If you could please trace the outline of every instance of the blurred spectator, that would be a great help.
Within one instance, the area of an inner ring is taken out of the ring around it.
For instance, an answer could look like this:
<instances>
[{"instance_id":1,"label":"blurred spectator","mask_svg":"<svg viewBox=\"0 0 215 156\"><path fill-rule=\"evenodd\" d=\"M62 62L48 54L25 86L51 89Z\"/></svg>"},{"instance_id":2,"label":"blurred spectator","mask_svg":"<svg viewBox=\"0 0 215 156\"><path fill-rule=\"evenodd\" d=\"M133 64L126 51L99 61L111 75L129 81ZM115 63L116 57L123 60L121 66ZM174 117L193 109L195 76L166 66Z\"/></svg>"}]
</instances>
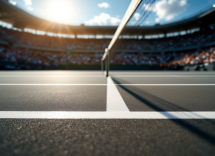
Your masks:
<instances>
[{"instance_id":1,"label":"blurred spectator","mask_svg":"<svg viewBox=\"0 0 215 156\"><path fill-rule=\"evenodd\" d=\"M215 61L215 47L210 47L212 48L205 49L199 52L198 51L182 53L176 55L175 60L169 63L171 65L177 65L175 64L183 65L188 64L186 65L191 65L201 63L214 63Z\"/></svg>"},{"instance_id":2,"label":"blurred spectator","mask_svg":"<svg viewBox=\"0 0 215 156\"><path fill-rule=\"evenodd\" d=\"M0 27L0 39L5 38L8 40L11 40L11 42L32 46L40 47L53 48L63 49L78 50L102 50L109 46L110 40L108 39L75 39L67 38L51 37L46 35L44 36L40 35L36 35L28 33L15 31L13 30ZM210 42L215 41L215 32L205 33L198 32L193 34L182 36L168 38L154 39L144 39L140 40L136 39L119 39L120 42L117 48L123 50L158 50L183 47L192 46Z\"/></svg>"},{"instance_id":3,"label":"blurred spectator","mask_svg":"<svg viewBox=\"0 0 215 156\"><path fill-rule=\"evenodd\" d=\"M101 53L74 53L70 54L64 53L58 53L39 51L33 50L29 50L17 48L9 48L4 46L0 46L0 61L11 62L15 63L22 62L26 64L34 64L43 65L47 67L51 66L66 65L100 65L103 54ZM123 65L159 65L163 64L174 65L178 64L179 65L191 64L206 63L211 63L215 62L215 47L210 47L212 48L202 50L201 52L196 51L192 52L187 52L172 54L174 53L165 53L164 55L157 53L115 53L110 59L110 64Z\"/></svg>"},{"instance_id":4,"label":"blurred spectator","mask_svg":"<svg viewBox=\"0 0 215 156\"><path fill-rule=\"evenodd\" d=\"M14 48L6 46L0 46L0 61L15 63L16 68L19 69L23 68L26 69L30 69L29 64L42 65L44 69L51 66L68 65L100 65L103 54L101 53L82 53L78 52L69 54L69 53L50 52L42 50L42 47L56 49L66 49L61 51L74 50L103 50L109 45L110 41L109 39L76 39L62 38L46 36L36 35L28 33L16 31L0 27L0 40L5 40L12 44L14 43L22 45L26 45L36 47L41 50L30 50L22 48ZM121 65L158 65L162 66L165 65L169 66L174 65L189 65L203 63L211 63L215 62L215 48L211 46L211 48L200 51L194 51L171 53L166 53L162 55L161 53L114 53L110 58L110 64ZM182 36L168 38L156 39L149 39L151 40L144 39L140 40L136 39L119 39L117 48L123 50L157 50L190 46L211 42L215 40L215 32L207 33L203 33L199 32L194 34Z\"/></svg>"}]
</instances>

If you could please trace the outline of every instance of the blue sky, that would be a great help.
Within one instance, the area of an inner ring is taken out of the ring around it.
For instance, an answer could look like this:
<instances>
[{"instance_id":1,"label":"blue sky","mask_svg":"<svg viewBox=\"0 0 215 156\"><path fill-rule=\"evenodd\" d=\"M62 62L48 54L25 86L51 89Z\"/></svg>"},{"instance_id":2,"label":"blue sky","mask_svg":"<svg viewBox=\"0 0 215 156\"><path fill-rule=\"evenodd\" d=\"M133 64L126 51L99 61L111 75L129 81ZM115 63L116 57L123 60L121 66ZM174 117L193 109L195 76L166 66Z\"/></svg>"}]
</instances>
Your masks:
<instances>
[{"instance_id":1,"label":"blue sky","mask_svg":"<svg viewBox=\"0 0 215 156\"><path fill-rule=\"evenodd\" d=\"M102 26L109 25L118 25L123 17L131 1L132 0L9 0L13 2L16 2L16 6L33 15L47 20L73 25L78 25L82 24L89 25L98 25ZM146 4L139 6L150 12L150 16L143 22L143 25L153 25L157 23L163 24L172 22L191 16L196 13L206 9L206 8L215 4L215 0L157 0L153 8L149 8ZM137 11L135 15L129 24L133 24L139 20L141 15Z\"/></svg>"}]
</instances>

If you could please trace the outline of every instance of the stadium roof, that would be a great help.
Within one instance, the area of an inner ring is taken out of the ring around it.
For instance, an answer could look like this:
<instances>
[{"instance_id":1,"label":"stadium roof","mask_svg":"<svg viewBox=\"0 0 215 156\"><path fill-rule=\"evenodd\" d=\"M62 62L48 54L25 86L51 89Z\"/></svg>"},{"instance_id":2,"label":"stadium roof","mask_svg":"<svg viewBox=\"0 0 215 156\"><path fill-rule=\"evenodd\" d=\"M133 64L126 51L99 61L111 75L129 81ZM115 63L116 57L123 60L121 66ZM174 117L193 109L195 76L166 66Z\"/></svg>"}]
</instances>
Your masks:
<instances>
[{"instance_id":1,"label":"stadium roof","mask_svg":"<svg viewBox=\"0 0 215 156\"><path fill-rule=\"evenodd\" d=\"M6 22L11 23L15 27L23 29L26 28L49 32L65 34L86 35L113 35L118 27L114 26L72 26L53 22L42 19L29 14L18 8L12 5L6 0L0 0L0 20ZM199 27L206 29L210 26L208 25L215 23L213 19L215 15L215 8L211 8L211 9L201 14L195 16L188 19L164 25L146 26L142 26L137 28L136 26L131 26L127 27L122 33L124 35L147 35L158 34L182 31L191 29Z\"/></svg>"}]
</instances>

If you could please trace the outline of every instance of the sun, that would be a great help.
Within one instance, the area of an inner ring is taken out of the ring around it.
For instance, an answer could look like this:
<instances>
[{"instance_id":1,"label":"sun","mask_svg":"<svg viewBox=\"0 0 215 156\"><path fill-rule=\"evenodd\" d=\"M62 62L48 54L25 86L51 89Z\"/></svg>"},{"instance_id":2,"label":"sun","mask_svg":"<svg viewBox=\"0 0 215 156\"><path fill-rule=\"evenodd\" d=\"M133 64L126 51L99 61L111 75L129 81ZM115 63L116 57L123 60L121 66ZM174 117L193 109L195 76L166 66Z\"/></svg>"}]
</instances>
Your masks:
<instances>
[{"instance_id":1,"label":"sun","mask_svg":"<svg viewBox=\"0 0 215 156\"><path fill-rule=\"evenodd\" d=\"M68 20L72 20L70 18L71 10L73 9L69 7L71 7L70 1L69 3L69 0L52 0L50 4L49 5L47 12L48 12L48 17L49 15L50 20L61 23L68 23Z\"/></svg>"}]
</instances>

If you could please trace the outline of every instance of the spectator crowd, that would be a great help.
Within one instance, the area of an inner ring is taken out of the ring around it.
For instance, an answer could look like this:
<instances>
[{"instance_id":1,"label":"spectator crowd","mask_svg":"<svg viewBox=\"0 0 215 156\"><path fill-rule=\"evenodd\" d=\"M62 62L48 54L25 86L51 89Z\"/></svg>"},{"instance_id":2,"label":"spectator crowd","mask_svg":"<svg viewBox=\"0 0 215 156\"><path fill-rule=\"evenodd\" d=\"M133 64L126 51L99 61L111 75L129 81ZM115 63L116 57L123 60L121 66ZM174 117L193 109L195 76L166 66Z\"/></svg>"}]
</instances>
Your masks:
<instances>
[{"instance_id":1,"label":"spectator crowd","mask_svg":"<svg viewBox=\"0 0 215 156\"><path fill-rule=\"evenodd\" d=\"M100 65L101 63L102 53L84 52L76 52L69 53L70 49L73 50L101 50L105 49L108 45L110 41L109 39L75 39L61 38L46 36L35 35L28 33L20 32L0 27L0 42L5 41L9 42L9 45L0 45L0 62L10 62L15 64L17 68L21 65L41 65L47 67L53 66L70 65ZM114 53L110 57L110 64L115 65L156 65L160 66L183 65L190 65L202 63L211 63L215 62L215 47L211 47L206 49L194 51L190 51L161 53L136 53L134 52ZM183 47L192 46L215 41L215 32L209 33L199 33L194 34L190 35L159 39L144 39L140 40L136 39L119 39L118 41L117 48L123 50L159 50L171 48ZM57 48L62 50L62 52L54 52L51 50L44 51L41 47L52 48ZM28 45L30 48L19 48L13 46L14 42L15 44ZM40 50L32 50L35 47Z\"/></svg>"},{"instance_id":2,"label":"spectator crowd","mask_svg":"<svg viewBox=\"0 0 215 156\"><path fill-rule=\"evenodd\" d=\"M211 48L207 48L199 52L200 51L189 52L185 52L177 54L176 53L175 60L170 62L169 64L174 65L178 64L181 65L192 65L202 63L214 63L215 61L215 47L209 47Z\"/></svg>"},{"instance_id":3,"label":"spectator crowd","mask_svg":"<svg viewBox=\"0 0 215 156\"><path fill-rule=\"evenodd\" d=\"M103 54L101 53L61 53L47 52L35 50L29 50L21 48L10 48L6 46L0 46L0 62L11 62L16 64L17 66L21 64L27 64L42 65L47 67L51 66L68 65L100 65ZM185 65L203 63L211 63L215 62L215 47L211 47L211 48L200 51L200 52L196 51L169 53L159 54L161 53L115 53L110 56L110 64L115 65L173 65Z\"/></svg>"},{"instance_id":4,"label":"spectator crowd","mask_svg":"<svg viewBox=\"0 0 215 156\"><path fill-rule=\"evenodd\" d=\"M14 43L19 44L37 47L54 48L62 49L79 50L102 50L106 48L109 44L110 43L110 39L76 39L66 38L52 37L45 35L36 35L24 32L15 31L10 29L8 29L1 27L0 30L0 39L6 39ZM205 43L214 42L215 40L215 32L210 32L206 33L196 32L196 33L183 36L172 37L168 38L152 39L119 39L117 49L126 50L159 50L183 47L193 46Z\"/></svg>"}]
</instances>

